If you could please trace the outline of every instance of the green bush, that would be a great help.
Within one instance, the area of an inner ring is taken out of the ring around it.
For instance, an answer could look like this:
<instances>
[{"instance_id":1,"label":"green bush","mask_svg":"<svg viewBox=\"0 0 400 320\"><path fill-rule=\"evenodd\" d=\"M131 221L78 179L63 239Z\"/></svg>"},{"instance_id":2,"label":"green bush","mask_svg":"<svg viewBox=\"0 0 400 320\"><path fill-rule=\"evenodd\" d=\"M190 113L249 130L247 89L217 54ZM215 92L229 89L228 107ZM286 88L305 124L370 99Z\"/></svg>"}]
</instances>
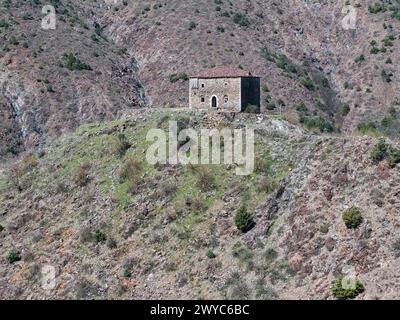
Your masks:
<instances>
[{"instance_id":1,"label":"green bush","mask_svg":"<svg viewBox=\"0 0 400 320\"><path fill-rule=\"evenodd\" d=\"M131 145L124 134L122 133L121 133L117 135L116 150L117 154L121 157L124 156L126 152L131 146Z\"/></svg>"},{"instance_id":2,"label":"green bush","mask_svg":"<svg viewBox=\"0 0 400 320\"><path fill-rule=\"evenodd\" d=\"M385 70L386 69L382 69L381 75L383 80L388 83L390 83L392 81L392 77L394 76L393 72Z\"/></svg>"},{"instance_id":3,"label":"green bush","mask_svg":"<svg viewBox=\"0 0 400 320\"><path fill-rule=\"evenodd\" d=\"M356 228L361 224L363 220L360 209L356 208L357 207L353 207L343 212L342 217L343 220L347 228L351 229L355 229Z\"/></svg>"},{"instance_id":4,"label":"green bush","mask_svg":"<svg viewBox=\"0 0 400 320\"><path fill-rule=\"evenodd\" d=\"M171 74L169 77L170 82L173 83L174 83L180 80L187 81L189 78L186 73L182 73L178 74Z\"/></svg>"},{"instance_id":5,"label":"green bush","mask_svg":"<svg viewBox=\"0 0 400 320\"><path fill-rule=\"evenodd\" d=\"M386 10L385 6L383 5L385 4L380 3L376 3L373 5L369 5L368 9L370 13L376 14L381 12L385 12Z\"/></svg>"},{"instance_id":6,"label":"green bush","mask_svg":"<svg viewBox=\"0 0 400 320\"><path fill-rule=\"evenodd\" d=\"M300 83L309 90L311 91L315 91L316 90L316 86L313 80L308 77L304 79L302 79Z\"/></svg>"},{"instance_id":7,"label":"green bush","mask_svg":"<svg viewBox=\"0 0 400 320\"><path fill-rule=\"evenodd\" d=\"M117 242L112 238L108 238L106 244L109 249L113 249L117 247Z\"/></svg>"},{"instance_id":8,"label":"green bush","mask_svg":"<svg viewBox=\"0 0 400 320\"><path fill-rule=\"evenodd\" d=\"M217 258L216 257L216 256L212 250L210 249L206 252L206 256L211 259Z\"/></svg>"},{"instance_id":9,"label":"green bush","mask_svg":"<svg viewBox=\"0 0 400 320\"><path fill-rule=\"evenodd\" d=\"M388 149L384 139L380 139L378 143L375 145L370 154L370 157L373 162L377 163L383 160L387 157L388 153Z\"/></svg>"},{"instance_id":10,"label":"green bush","mask_svg":"<svg viewBox=\"0 0 400 320\"><path fill-rule=\"evenodd\" d=\"M63 57L64 60L66 64L65 66L70 70L72 71L77 70L92 70L92 69L88 64L84 63L79 59L72 53L67 54L66 52Z\"/></svg>"},{"instance_id":11,"label":"green bush","mask_svg":"<svg viewBox=\"0 0 400 320\"><path fill-rule=\"evenodd\" d=\"M249 104L248 104L245 109L244 112L247 113L258 113L259 111L257 107L257 106Z\"/></svg>"},{"instance_id":12,"label":"green bush","mask_svg":"<svg viewBox=\"0 0 400 320\"><path fill-rule=\"evenodd\" d=\"M211 171L206 168L202 167L199 167L197 171L198 176L197 179L197 186L204 192L210 191L215 188L216 188L216 183L215 178Z\"/></svg>"},{"instance_id":13,"label":"green bush","mask_svg":"<svg viewBox=\"0 0 400 320\"><path fill-rule=\"evenodd\" d=\"M13 250L11 250L8 254L6 258L7 262L11 264L13 263L21 260L21 256L19 251Z\"/></svg>"},{"instance_id":14,"label":"green bush","mask_svg":"<svg viewBox=\"0 0 400 320\"><path fill-rule=\"evenodd\" d=\"M325 119L320 116L318 117L310 117L305 115L301 115L299 120L308 130L315 128L319 129L320 132L324 132L331 133L335 131L335 129L334 125Z\"/></svg>"},{"instance_id":15,"label":"green bush","mask_svg":"<svg viewBox=\"0 0 400 320\"><path fill-rule=\"evenodd\" d=\"M190 31L196 28L197 26L197 25L194 21L190 21L188 28L189 32Z\"/></svg>"},{"instance_id":16,"label":"green bush","mask_svg":"<svg viewBox=\"0 0 400 320\"><path fill-rule=\"evenodd\" d=\"M121 166L120 170L119 171L119 179L121 183L125 181L128 181L134 183L138 182L140 175L142 171L142 166L140 162L134 158L129 156Z\"/></svg>"},{"instance_id":17,"label":"green bush","mask_svg":"<svg viewBox=\"0 0 400 320\"><path fill-rule=\"evenodd\" d=\"M80 165L76 168L75 168L72 174L73 178L73 180L77 186L82 187L86 186L89 181L89 177L87 171L87 166L85 165Z\"/></svg>"},{"instance_id":18,"label":"green bush","mask_svg":"<svg viewBox=\"0 0 400 320\"><path fill-rule=\"evenodd\" d=\"M347 116L350 111L350 107L349 104L343 104L341 108L341 115L343 116Z\"/></svg>"},{"instance_id":19,"label":"green bush","mask_svg":"<svg viewBox=\"0 0 400 320\"><path fill-rule=\"evenodd\" d=\"M247 16L243 13L236 13L233 18L234 23L238 24L239 25L242 27L246 27L250 25L250 22Z\"/></svg>"},{"instance_id":20,"label":"green bush","mask_svg":"<svg viewBox=\"0 0 400 320\"><path fill-rule=\"evenodd\" d=\"M360 122L357 126L357 130L362 133L364 134L370 131L375 131L376 129L376 125L372 122L364 123L366 122Z\"/></svg>"},{"instance_id":21,"label":"green bush","mask_svg":"<svg viewBox=\"0 0 400 320\"><path fill-rule=\"evenodd\" d=\"M101 230L99 229L95 231L93 235L93 240L96 244L106 242L107 238L106 234Z\"/></svg>"},{"instance_id":22,"label":"green bush","mask_svg":"<svg viewBox=\"0 0 400 320\"><path fill-rule=\"evenodd\" d=\"M356 297L365 290L363 285L359 280L355 280L355 284L354 288L345 288L343 287L344 277L339 277L332 283L332 287L331 290L334 296L338 299L342 300L349 299L353 299Z\"/></svg>"},{"instance_id":23,"label":"green bush","mask_svg":"<svg viewBox=\"0 0 400 320\"><path fill-rule=\"evenodd\" d=\"M396 164L400 163L400 149L396 149L394 148L390 150L389 154L389 158L388 161L391 168L392 166L392 168L396 166Z\"/></svg>"},{"instance_id":24,"label":"green bush","mask_svg":"<svg viewBox=\"0 0 400 320\"><path fill-rule=\"evenodd\" d=\"M246 207L242 206L237 212L235 216L235 224L238 229L244 233L250 230L254 225L253 216L247 211Z\"/></svg>"}]
</instances>

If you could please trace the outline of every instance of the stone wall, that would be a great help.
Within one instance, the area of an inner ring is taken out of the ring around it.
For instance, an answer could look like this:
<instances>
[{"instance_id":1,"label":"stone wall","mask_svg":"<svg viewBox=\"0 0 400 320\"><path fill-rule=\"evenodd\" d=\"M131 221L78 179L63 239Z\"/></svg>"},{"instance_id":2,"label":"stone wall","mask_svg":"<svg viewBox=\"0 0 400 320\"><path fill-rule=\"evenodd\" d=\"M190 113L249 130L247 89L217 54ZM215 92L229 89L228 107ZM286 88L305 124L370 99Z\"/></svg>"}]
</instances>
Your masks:
<instances>
[{"instance_id":1,"label":"stone wall","mask_svg":"<svg viewBox=\"0 0 400 320\"><path fill-rule=\"evenodd\" d=\"M192 78L189 82L189 107L195 109L211 109L241 112L241 78L209 78L205 79L199 78ZM212 108L212 98L216 96L217 102L217 108ZM196 79L197 81L197 89L196 86ZM204 102L201 101L203 97ZM227 96L227 102L225 101Z\"/></svg>"}]
</instances>

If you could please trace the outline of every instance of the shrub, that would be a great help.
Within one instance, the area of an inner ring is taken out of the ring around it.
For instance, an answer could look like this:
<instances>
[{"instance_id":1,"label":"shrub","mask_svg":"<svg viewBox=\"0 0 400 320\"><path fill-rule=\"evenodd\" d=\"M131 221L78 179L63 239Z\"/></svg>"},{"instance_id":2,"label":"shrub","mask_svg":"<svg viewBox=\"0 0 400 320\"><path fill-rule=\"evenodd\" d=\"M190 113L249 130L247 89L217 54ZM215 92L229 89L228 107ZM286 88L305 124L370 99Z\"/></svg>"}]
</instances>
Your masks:
<instances>
[{"instance_id":1,"label":"shrub","mask_svg":"<svg viewBox=\"0 0 400 320\"><path fill-rule=\"evenodd\" d=\"M360 122L357 126L357 130L362 133L364 134L368 132L369 131L375 131L376 129L376 125L372 122L364 123L366 122Z\"/></svg>"},{"instance_id":2,"label":"shrub","mask_svg":"<svg viewBox=\"0 0 400 320\"><path fill-rule=\"evenodd\" d=\"M396 149L394 148L390 150L389 154L389 158L388 161L391 168L392 166L392 168L396 166L396 164L400 163L400 149Z\"/></svg>"},{"instance_id":3,"label":"shrub","mask_svg":"<svg viewBox=\"0 0 400 320\"><path fill-rule=\"evenodd\" d=\"M378 143L375 145L370 154L370 156L371 160L375 163L377 163L383 160L387 157L388 153L387 146L384 139L380 139Z\"/></svg>"},{"instance_id":4,"label":"shrub","mask_svg":"<svg viewBox=\"0 0 400 320\"><path fill-rule=\"evenodd\" d=\"M203 167L199 167L197 171L198 178L197 181L197 186L203 191L209 191L216 187L215 177L213 175L209 170Z\"/></svg>"},{"instance_id":5,"label":"shrub","mask_svg":"<svg viewBox=\"0 0 400 320\"><path fill-rule=\"evenodd\" d=\"M236 13L233 18L234 23L235 23L241 26L242 27L246 27L250 25L250 22L246 15L243 13Z\"/></svg>"},{"instance_id":6,"label":"shrub","mask_svg":"<svg viewBox=\"0 0 400 320\"><path fill-rule=\"evenodd\" d=\"M206 256L211 259L217 258L216 257L216 256L212 250L208 250L206 253Z\"/></svg>"},{"instance_id":7,"label":"shrub","mask_svg":"<svg viewBox=\"0 0 400 320\"><path fill-rule=\"evenodd\" d=\"M370 13L376 14L381 12L385 12L386 10L385 6L383 5L385 4L380 3L376 3L373 5L369 5L368 9Z\"/></svg>"},{"instance_id":8,"label":"shrub","mask_svg":"<svg viewBox=\"0 0 400 320\"><path fill-rule=\"evenodd\" d=\"M113 249L117 247L117 243L114 239L110 238L108 238L106 244L108 248Z\"/></svg>"},{"instance_id":9,"label":"shrub","mask_svg":"<svg viewBox=\"0 0 400 320\"><path fill-rule=\"evenodd\" d=\"M118 155L122 157L131 146L131 145L127 140L126 136L125 135L121 133L122 134L118 134L117 138L116 147L116 151Z\"/></svg>"},{"instance_id":10,"label":"shrub","mask_svg":"<svg viewBox=\"0 0 400 320\"><path fill-rule=\"evenodd\" d=\"M235 216L235 224L238 229L244 233L250 230L254 225L254 223L252 215L247 211L246 207L242 206L237 212Z\"/></svg>"},{"instance_id":11,"label":"shrub","mask_svg":"<svg viewBox=\"0 0 400 320\"><path fill-rule=\"evenodd\" d=\"M359 62L365 61L365 57L363 54L355 58L355 62L357 63L361 63Z\"/></svg>"},{"instance_id":12,"label":"shrub","mask_svg":"<svg viewBox=\"0 0 400 320\"><path fill-rule=\"evenodd\" d=\"M315 91L316 90L316 86L313 80L308 77L303 79L302 79L300 83L309 90L311 91Z\"/></svg>"},{"instance_id":13,"label":"shrub","mask_svg":"<svg viewBox=\"0 0 400 320\"><path fill-rule=\"evenodd\" d=\"M350 107L349 104L343 104L341 108L341 115L343 116L347 116L350 111Z\"/></svg>"},{"instance_id":14,"label":"shrub","mask_svg":"<svg viewBox=\"0 0 400 320\"><path fill-rule=\"evenodd\" d=\"M19 251L13 250L11 250L8 254L6 258L6 259L9 264L13 264L13 263L21 260L21 256Z\"/></svg>"},{"instance_id":15,"label":"shrub","mask_svg":"<svg viewBox=\"0 0 400 320\"><path fill-rule=\"evenodd\" d=\"M169 77L170 82L173 83L174 83L180 80L187 81L189 78L186 73L182 73L178 74L171 74Z\"/></svg>"},{"instance_id":16,"label":"shrub","mask_svg":"<svg viewBox=\"0 0 400 320\"><path fill-rule=\"evenodd\" d=\"M319 131L324 132L334 132L335 128L332 123L331 123L320 116L321 117L309 117L301 114L299 122L303 124L308 130L315 128L319 129Z\"/></svg>"},{"instance_id":17,"label":"shrub","mask_svg":"<svg viewBox=\"0 0 400 320\"><path fill-rule=\"evenodd\" d=\"M247 113L258 113L259 111L257 107L257 106L249 104L248 104L245 109L244 112Z\"/></svg>"},{"instance_id":18,"label":"shrub","mask_svg":"<svg viewBox=\"0 0 400 320\"><path fill-rule=\"evenodd\" d=\"M381 75L383 80L388 83L390 83L392 80L392 78L394 74L390 71L388 71L384 69L382 69Z\"/></svg>"},{"instance_id":19,"label":"shrub","mask_svg":"<svg viewBox=\"0 0 400 320\"><path fill-rule=\"evenodd\" d=\"M84 63L79 59L72 53L67 54L66 52L63 57L64 61L65 59L66 66L68 69L72 71L77 70L92 70L92 69L88 64Z\"/></svg>"},{"instance_id":20,"label":"shrub","mask_svg":"<svg viewBox=\"0 0 400 320\"><path fill-rule=\"evenodd\" d=\"M86 186L89 180L89 177L87 171L87 166L85 165L79 165L73 172L73 180L76 185L80 187L82 187Z\"/></svg>"},{"instance_id":21,"label":"shrub","mask_svg":"<svg viewBox=\"0 0 400 320\"><path fill-rule=\"evenodd\" d=\"M140 162L132 157L129 158L123 163L120 169L119 174L120 182L122 182L126 180L128 180L132 182L137 182L140 173L142 169Z\"/></svg>"},{"instance_id":22,"label":"shrub","mask_svg":"<svg viewBox=\"0 0 400 320\"><path fill-rule=\"evenodd\" d=\"M356 297L365 290L363 285L359 280L355 280L355 286L352 288L344 288L343 284L345 281L344 282L344 277L339 277L332 283L332 287L331 290L334 296L338 299L344 300L347 299L352 299Z\"/></svg>"},{"instance_id":23,"label":"shrub","mask_svg":"<svg viewBox=\"0 0 400 320\"><path fill-rule=\"evenodd\" d=\"M353 207L343 212L342 217L343 220L347 228L351 229L355 229L356 228L361 224L363 219L361 214L360 209L356 208L357 207Z\"/></svg>"},{"instance_id":24,"label":"shrub","mask_svg":"<svg viewBox=\"0 0 400 320\"><path fill-rule=\"evenodd\" d=\"M93 240L96 244L106 242L107 238L106 234L102 231L103 230L98 229L94 232L93 236Z\"/></svg>"},{"instance_id":25,"label":"shrub","mask_svg":"<svg viewBox=\"0 0 400 320\"><path fill-rule=\"evenodd\" d=\"M1 20L0 21L0 28L7 28L9 27L9 23L4 19L3 19Z\"/></svg>"},{"instance_id":26,"label":"shrub","mask_svg":"<svg viewBox=\"0 0 400 320\"><path fill-rule=\"evenodd\" d=\"M190 31L196 28L197 26L197 25L194 21L190 21L188 28L189 32Z\"/></svg>"}]
</instances>

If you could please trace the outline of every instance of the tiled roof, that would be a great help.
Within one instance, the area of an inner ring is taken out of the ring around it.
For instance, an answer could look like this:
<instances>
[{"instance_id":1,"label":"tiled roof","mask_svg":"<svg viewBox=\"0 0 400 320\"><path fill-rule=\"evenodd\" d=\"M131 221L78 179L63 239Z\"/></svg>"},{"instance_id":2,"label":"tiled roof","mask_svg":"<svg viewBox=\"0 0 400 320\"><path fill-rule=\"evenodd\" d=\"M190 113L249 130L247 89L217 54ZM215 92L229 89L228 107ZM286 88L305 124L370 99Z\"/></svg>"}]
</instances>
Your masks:
<instances>
[{"instance_id":1,"label":"tiled roof","mask_svg":"<svg viewBox=\"0 0 400 320\"><path fill-rule=\"evenodd\" d=\"M250 77L254 76L250 73L252 72L247 71L231 66L218 66L220 67L215 67L211 69L204 70L197 74L194 78L221 78L246 77Z\"/></svg>"}]
</instances>

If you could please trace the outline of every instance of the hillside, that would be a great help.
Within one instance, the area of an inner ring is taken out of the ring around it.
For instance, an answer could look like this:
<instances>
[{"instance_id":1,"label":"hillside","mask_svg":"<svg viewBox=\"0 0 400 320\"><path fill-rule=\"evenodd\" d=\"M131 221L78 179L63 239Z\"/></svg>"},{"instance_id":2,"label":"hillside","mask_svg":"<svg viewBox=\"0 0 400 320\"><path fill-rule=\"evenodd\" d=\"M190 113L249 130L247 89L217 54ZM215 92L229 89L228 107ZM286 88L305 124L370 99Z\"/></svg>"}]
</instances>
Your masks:
<instances>
[{"instance_id":1,"label":"hillside","mask_svg":"<svg viewBox=\"0 0 400 320\"><path fill-rule=\"evenodd\" d=\"M56 1L56 30L45 30L41 28L41 22L44 15L40 12L47 1L13 1L3 0L0 9L0 105L1 109L0 122L0 156L7 154L15 154L27 148L37 147L64 132L69 132L81 124L98 120L114 119L121 110L145 106L145 99L141 84L136 75L138 66L136 60L115 44L107 40L94 12L100 5L81 6L79 1Z\"/></svg>"},{"instance_id":2,"label":"hillside","mask_svg":"<svg viewBox=\"0 0 400 320\"><path fill-rule=\"evenodd\" d=\"M243 1L211 0L163 1L55 1L57 22L55 30L43 30L40 26L43 15L40 9L47 3L43 0L27 1L2 0L0 23L0 140L0 155L13 155L25 149L41 146L47 141L84 123L118 118L121 110L146 107L187 107L187 76L209 67L229 64L243 67L262 77L263 89L263 112L275 114L283 113L293 122L313 127L318 116L345 132L374 130L390 136L399 136L400 124L391 118L390 110L399 106L399 26L400 6L398 0L348 1L357 13L355 29L346 30L341 26L346 14L340 1ZM303 115L304 106L308 111L307 117ZM326 131L324 123L321 128Z\"/></svg>"},{"instance_id":3,"label":"hillside","mask_svg":"<svg viewBox=\"0 0 400 320\"><path fill-rule=\"evenodd\" d=\"M39 153L27 155L19 162L0 171L0 220L1 230L0 293L1 298L27 298L188 299L276 299L281 298L332 299L331 285L333 280L351 270L366 289L358 298L398 298L399 239L395 231L399 224L399 166L390 167L387 160L374 163L369 157L378 140L374 138L355 136L324 136L310 134L276 117L266 117L262 115L239 115L232 119L226 114L191 113L155 109L131 112L117 121L80 126L73 134L63 135ZM233 165L185 166L151 166L145 161L146 135L149 128L167 128L169 120L178 120L182 127L239 128L246 126L256 129L256 170L251 176L236 176ZM40 267L43 263L56 267L56 289L47 292L41 288ZM235 227L235 215L242 206L254 216L255 226L245 234ZM354 229L347 228L342 219L342 212L356 206L362 214L362 222ZM10 263L10 254L17 258Z\"/></svg>"},{"instance_id":4,"label":"hillside","mask_svg":"<svg viewBox=\"0 0 400 320\"><path fill-rule=\"evenodd\" d=\"M389 131L379 123L391 107L400 104L399 90L399 47L400 1L347 1L357 13L355 29L345 30L341 24L347 13L343 8L346 1L263 1L187 0L189 1L147 2L135 1L122 8L110 18L107 34L117 43L126 47L140 62L139 74L145 85L151 104L155 106L185 106L187 102L186 82L182 81L171 83L169 75L180 74L194 75L202 69L218 65L232 64L254 72L262 77L262 82L270 90L263 93L264 112L288 112L292 118L296 116L296 108L302 101L314 113L319 114L347 131L353 131L358 124L373 121L384 131Z\"/></svg>"}]
</instances>

